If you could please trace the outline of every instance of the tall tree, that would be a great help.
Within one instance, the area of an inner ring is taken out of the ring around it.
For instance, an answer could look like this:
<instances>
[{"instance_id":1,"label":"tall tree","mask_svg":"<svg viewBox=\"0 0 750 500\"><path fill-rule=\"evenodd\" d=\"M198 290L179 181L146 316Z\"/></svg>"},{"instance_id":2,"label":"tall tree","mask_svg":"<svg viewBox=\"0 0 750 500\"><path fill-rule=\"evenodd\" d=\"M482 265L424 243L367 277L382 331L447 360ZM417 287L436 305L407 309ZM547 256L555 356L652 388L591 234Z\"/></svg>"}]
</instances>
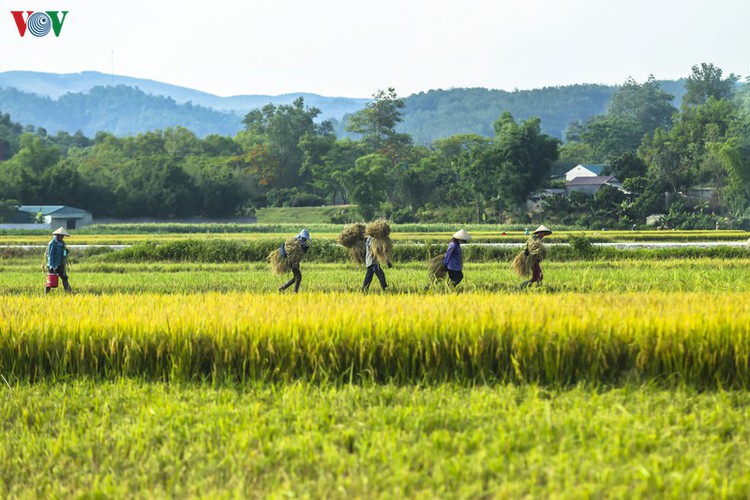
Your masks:
<instances>
[{"instance_id":1,"label":"tall tree","mask_svg":"<svg viewBox=\"0 0 750 500\"><path fill-rule=\"evenodd\" d=\"M258 144L264 144L269 154L280 167L278 175L274 176L269 186L275 188L287 188L298 187L306 181L304 177L303 164L305 153L301 144L304 139L310 142L310 137L320 135L330 135L332 130L329 124L316 125L314 120L320 113L320 109L304 107L304 98L299 97L290 105L282 105L277 107L270 104L259 110L253 110L246 115L243 121L246 127L247 136L238 140L247 147L252 147Z\"/></svg>"},{"instance_id":2,"label":"tall tree","mask_svg":"<svg viewBox=\"0 0 750 500\"><path fill-rule=\"evenodd\" d=\"M524 202L528 195L543 185L547 181L552 163L558 158L558 152L559 140L542 133L540 127L540 120L534 116L518 125L506 111L493 126L496 132L495 146L490 153L499 166L498 179L499 187L498 192L502 204L508 208Z\"/></svg>"},{"instance_id":3,"label":"tall tree","mask_svg":"<svg viewBox=\"0 0 750 500\"><path fill-rule=\"evenodd\" d=\"M739 76L732 74L723 79L723 70L715 66L711 63L702 63L692 67L692 72L685 82L686 93L682 101L684 106L692 106L704 104L712 97L717 100L726 99L731 99L734 95L736 83L739 81Z\"/></svg>"},{"instance_id":4,"label":"tall tree","mask_svg":"<svg viewBox=\"0 0 750 500\"><path fill-rule=\"evenodd\" d=\"M608 116L626 120L632 120L638 124L641 137L647 133L651 133L658 128L670 129L673 117L677 110L672 104L674 96L663 91L653 75L650 75L645 83L639 84L632 78L628 78L613 96L608 109Z\"/></svg>"},{"instance_id":5,"label":"tall tree","mask_svg":"<svg viewBox=\"0 0 750 500\"><path fill-rule=\"evenodd\" d=\"M633 78L628 78L613 96L606 114L592 117L582 126L575 124L571 125L568 132L569 137L577 138L590 146L594 157L601 161L606 161L637 150L644 136L651 134L658 128L669 129L672 125L673 116L678 111L672 104L673 96L663 91L652 75L642 84L638 84Z\"/></svg>"},{"instance_id":6,"label":"tall tree","mask_svg":"<svg viewBox=\"0 0 750 500\"><path fill-rule=\"evenodd\" d=\"M380 90L373 95L373 99L362 109L351 116L347 126L347 130L362 135L361 140L367 153L377 153L388 158L393 166L408 153L407 151L411 144L411 137L406 134L396 133L396 125L402 121L401 111L404 107L404 101L398 97L395 89L391 87L386 91Z\"/></svg>"}]
</instances>

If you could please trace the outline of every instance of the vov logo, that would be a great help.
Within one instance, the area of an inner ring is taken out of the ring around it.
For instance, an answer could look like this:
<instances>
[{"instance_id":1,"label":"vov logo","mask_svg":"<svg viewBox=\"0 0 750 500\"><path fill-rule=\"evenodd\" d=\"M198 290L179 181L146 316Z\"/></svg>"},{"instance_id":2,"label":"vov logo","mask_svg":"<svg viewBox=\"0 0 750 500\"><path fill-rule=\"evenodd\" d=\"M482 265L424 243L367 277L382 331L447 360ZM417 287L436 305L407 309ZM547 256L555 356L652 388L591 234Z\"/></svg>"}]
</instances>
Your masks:
<instances>
[{"instance_id":1,"label":"vov logo","mask_svg":"<svg viewBox=\"0 0 750 500\"><path fill-rule=\"evenodd\" d=\"M69 11L62 11L62 17L60 18L60 11L10 11L14 19L21 37L24 37L27 31L36 37L44 37L52 30L57 38L59 36L67 15ZM26 14L26 18L24 20L24 14Z\"/></svg>"}]
</instances>

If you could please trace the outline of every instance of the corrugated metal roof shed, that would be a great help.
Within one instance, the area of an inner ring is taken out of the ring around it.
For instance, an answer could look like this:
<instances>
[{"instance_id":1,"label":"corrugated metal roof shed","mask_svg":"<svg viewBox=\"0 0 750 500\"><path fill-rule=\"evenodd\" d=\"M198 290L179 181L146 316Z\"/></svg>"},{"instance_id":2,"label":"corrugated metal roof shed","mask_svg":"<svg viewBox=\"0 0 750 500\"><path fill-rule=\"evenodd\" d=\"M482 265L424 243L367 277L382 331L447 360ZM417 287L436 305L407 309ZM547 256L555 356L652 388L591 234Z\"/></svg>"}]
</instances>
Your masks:
<instances>
[{"instance_id":1,"label":"corrugated metal roof shed","mask_svg":"<svg viewBox=\"0 0 750 500\"><path fill-rule=\"evenodd\" d=\"M58 205L23 205L18 207L18 211L29 213L35 215L41 213L42 216L52 215L59 216L64 216L68 218L82 218L89 214L86 210L73 207Z\"/></svg>"}]
</instances>

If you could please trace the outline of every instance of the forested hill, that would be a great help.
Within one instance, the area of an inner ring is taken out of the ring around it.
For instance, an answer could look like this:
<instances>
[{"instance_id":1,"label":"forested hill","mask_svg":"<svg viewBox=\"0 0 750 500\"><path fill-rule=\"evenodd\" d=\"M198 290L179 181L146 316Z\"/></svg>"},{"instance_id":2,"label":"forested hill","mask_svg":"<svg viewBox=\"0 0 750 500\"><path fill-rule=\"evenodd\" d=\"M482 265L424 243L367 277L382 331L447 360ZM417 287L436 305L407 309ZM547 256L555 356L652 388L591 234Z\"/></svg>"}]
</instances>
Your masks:
<instances>
[{"instance_id":1,"label":"forested hill","mask_svg":"<svg viewBox=\"0 0 750 500\"><path fill-rule=\"evenodd\" d=\"M428 144L436 138L457 134L472 133L488 136L494 135L492 124L504 111L508 111L519 121L534 116L541 118L541 128L543 132L562 139L565 131L573 120L584 121L591 116L604 113L611 98L618 86L587 84L514 91L490 90L482 88L433 90L412 95L405 99L404 120L398 127L399 131L411 135L416 143ZM666 92L675 96L675 104L678 108L684 91L684 81L659 81Z\"/></svg>"},{"instance_id":2,"label":"forested hill","mask_svg":"<svg viewBox=\"0 0 750 500\"><path fill-rule=\"evenodd\" d=\"M62 131L73 133L79 130L91 138L100 130L122 136L183 125L202 137L210 134L233 135L242 128L242 118L249 111L271 103L276 105L289 104L298 97L303 97L306 106L320 108L320 119L333 119L339 136L345 136L346 116L362 108L369 99L322 96L306 93L275 96L253 95L221 97L194 90L153 81L91 72L69 75L15 71L0 73L0 113L8 113L15 122L42 127L52 134ZM492 123L505 111L509 111L518 121L534 116L540 117L542 132L564 139L564 132L573 120L584 121L593 115L604 113L611 98L618 87L592 84L583 84L529 90L505 91L480 88L465 89L431 90L406 97L402 121L397 130L411 135L416 144L430 144L434 139L461 133L474 133L487 136L493 136ZM658 82L666 92L675 96L674 106L678 106L685 89L682 80Z\"/></svg>"},{"instance_id":3,"label":"forested hill","mask_svg":"<svg viewBox=\"0 0 750 500\"><path fill-rule=\"evenodd\" d=\"M242 128L241 116L187 103L179 104L169 97L148 95L138 89L124 86L111 87L95 87L88 93L68 93L56 100L12 89L0 89L0 112L9 114L15 122L46 129L49 133L82 131L87 137L94 137L100 130L120 136L131 135L151 130L180 126L186 127L201 137L211 134L233 135Z\"/></svg>"},{"instance_id":4,"label":"forested hill","mask_svg":"<svg viewBox=\"0 0 750 500\"><path fill-rule=\"evenodd\" d=\"M540 117L542 132L562 139L567 126L574 120L583 120L593 115L604 113L616 87L599 85L578 85L569 87L549 88L527 91L510 92L480 88L441 90L434 90L413 95L405 100L404 120L398 128L400 132L408 133L418 143L430 143L434 138L469 133L475 133L486 136L494 136L492 125L504 111L509 111L518 121L534 116Z\"/></svg>"}]
</instances>

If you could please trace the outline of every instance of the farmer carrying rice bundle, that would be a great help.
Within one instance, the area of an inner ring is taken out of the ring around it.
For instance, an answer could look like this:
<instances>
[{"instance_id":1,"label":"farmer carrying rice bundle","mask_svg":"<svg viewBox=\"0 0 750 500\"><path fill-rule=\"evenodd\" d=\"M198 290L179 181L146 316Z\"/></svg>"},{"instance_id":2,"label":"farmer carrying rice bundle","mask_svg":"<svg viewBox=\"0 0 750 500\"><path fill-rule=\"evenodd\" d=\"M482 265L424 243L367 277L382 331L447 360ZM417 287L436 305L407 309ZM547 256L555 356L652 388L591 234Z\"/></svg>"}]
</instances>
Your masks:
<instances>
[{"instance_id":1,"label":"farmer carrying rice bundle","mask_svg":"<svg viewBox=\"0 0 750 500\"><path fill-rule=\"evenodd\" d=\"M533 283L541 283L543 279L543 274L539 263L546 257L546 248L542 242L543 238L548 235L552 234L552 230L541 224L533 233L531 238L527 242L525 248L515 258L512 264L513 269L522 277L526 277L531 276L531 278L520 285L522 289Z\"/></svg>"},{"instance_id":2,"label":"farmer carrying rice bundle","mask_svg":"<svg viewBox=\"0 0 750 500\"><path fill-rule=\"evenodd\" d=\"M366 237L365 244L365 263L367 271L362 288L364 292L368 291L373 275L377 276L382 289L386 290L388 286L381 265L382 263L392 268L391 258L393 247L390 237L390 224L384 219L378 219L366 225L365 232Z\"/></svg>"},{"instance_id":3,"label":"farmer carrying rice bundle","mask_svg":"<svg viewBox=\"0 0 750 500\"><path fill-rule=\"evenodd\" d=\"M462 271L463 263L461 244L470 241L471 237L463 228L455 233L454 233L445 254L437 256L430 261L429 266L429 271L431 283L437 280L443 279L447 274L453 287L456 287L463 279L463 275ZM428 289L430 284L424 289Z\"/></svg>"},{"instance_id":4,"label":"farmer carrying rice bundle","mask_svg":"<svg viewBox=\"0 0 750 500\"><path fill-rule=\"evenodd\" d=\"M293 278L277 289L282 292L293 284L295 285L294 292L298 292L302 279L302 275L300 269L300 263L309 247L309 241L311 238L308 230L304 229L296 236L288 239L282 243L280 248L270 253L268 259L273 269L276 274L293 273Z\"/></svg>"},{"instance_id":5,"label":"farmer carrying rice bundle","mask_svg":"<svg viewBox=\"0 0 750 500\"><path fill-rule=\"evenodd\" d=\"M361 264L365 263L366 251L365 245L366 239L365 233L366 225L361 222L345 225L337 239L337 243L349 249L349 255L352 262L356 264Z\"/></svg>"},{"instance_id":6,"label":"farmer carrying rice bundle","mask_svg":"<svg viewBox=\"0 0 750 500\"><path fill-rule=\"evenodd\" d=\"M62 279L63 285L66 292L71 292L72 290L69 284L67 272L67 268L69 268L68 251L63 238L70 235L61 227L51 233L54 235L47 247L44 260L42 267L47 274L47 283L45 289L45 294L49 293L50 289L57 287L57 282L58 278Z\"/></svg>"}]
</instances>

